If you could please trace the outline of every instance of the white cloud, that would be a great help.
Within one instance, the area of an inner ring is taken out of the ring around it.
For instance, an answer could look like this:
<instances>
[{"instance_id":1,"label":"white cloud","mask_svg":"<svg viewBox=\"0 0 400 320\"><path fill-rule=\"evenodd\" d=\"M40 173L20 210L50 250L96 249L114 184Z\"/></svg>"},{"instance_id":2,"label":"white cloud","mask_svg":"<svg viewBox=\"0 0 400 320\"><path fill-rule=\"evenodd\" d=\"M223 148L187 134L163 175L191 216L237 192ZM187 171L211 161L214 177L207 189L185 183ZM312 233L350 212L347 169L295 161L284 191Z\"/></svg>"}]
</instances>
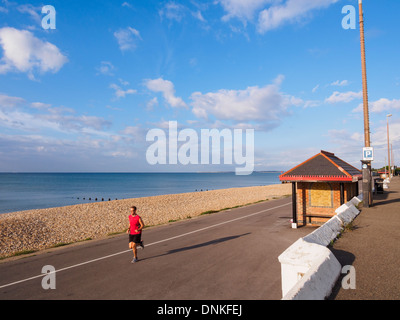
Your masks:
<instances>
[{"instance_id":1,"label":"white cloud","mask_svg":"<svg viewBox=\"0 0 400 320\"><path fill-rule=\"evenodd\" d=\"M242 21L245 26L249 20L251 23L258 14L257 29L259 33L264 33L282 26L289 23L295 23L304 20L304 18L309 17L312 11L325 8L339 1L340 0L245 0L217 0L213 3L221 4L226 13L222 18L223 21L228 21L233 18L236 18Z\"/></svg>"},{"instance_id":2,"label":"white cloud","mask_svg":"<svg viewBox=\"0 0 400 320\"><path fill-rule=\"evenodd\" d=\"M194 17L198 20L202 22L207 22L203 16L200 10L199 10L195 12L192 12L192 16Z\"/></svg>"},{"instance_id":3,"label":"white cloud","mask_svg":"<svg viewBox=\"0 0 400 320\"><path fill-rule=\"evenodd\" d=\"M377 128L371 133L371 143L376 146L381 146L387 148L387 128L386 122L386 120L384 125ZM394 121L389 122L389 140L390 144L393 144L393 149L399 149L397 148L400 143L400 121L397 119L392 120Z\"/></svg>"},{"instance_id":4,"label":"white cloud","mask_svg":"<svg viewBox=\"0 0 400 320\"><path fill-rule=\"evenodd\" d=\"M90 172L95 171L100 172L115 168L116 160L118 160L118 170L124 171L128 171L132 170L132 157L135 157L135 153L142 153L136 149L129 149L126 141L116 142L108 137L102 137L96 138L84 136L78 139L73 139L45 136L39 134L17 135L5 135L0 133L0 154L2 154L2 160L0 165L2 171L22 171L55 172L61 171L70 172L85 171ZM135 168L137 168L140 158L135 163ZM128 150L136 150L132 153ZM95 158L95 163L91 160Z\"/></svg>"},{"instance_id":5,"label":"white cloud","mask_svg":"<svg viewBox=\"0 0 400 320\"><path fill-rule=\"evenodd\" d=\"M30 79L34 79L33 71L38 70L42 73L49 72L57 73L68 60L60 51L56 46L48 42L45 42L35 37L30 31L22 30L18 30L14 28L5 27L0 29L0 45L4 51L4 55L0 60L0 74L5 74L12 71L27 72Z\"/></svg>"},{"instance_id":6,"label":"white cloud","mask_svg":"<svg viewBox=\"0 0 400 320\"><path fill-rule=\"evenodd\" d=\"M24 99L17 97L8 96L3 94L0 94L0 110L3 108L13 108L23 104L25 104L26 101Z\"/></svg>"},{"instance_id":7,"label":"white cloud","mask_svg":"<svg viewBox=\"0 0 400 320\"><path fill-rule=\"evenodd\" d=\"M126 2L123 2L122 5L122 7L134 8L133 7L130 3Z\"/></svg>"},{"instance_id":8,"label":"white cloud","mask_svg":"<svg viewBox=\"0 0 400 320\"><path fill-rule=\"evenodd\" d=\"M40 102L33 102L32 104L31 102L31 107L35 109L42 110L49 110L51 108L51 104L48 104Z\"/></svg>"},{"instance_id":9,"label":"white cloud","mask_svg":"<svg viewBox=\"0 0 400 320\"><path fill-rule=\"evenodd\" d=\"M106 75L113 76L114 74L115 66L110 62L106 61L102 61L100 66L95 69L98 71L97 75L101 74Z\"/></svg>"},{"instance_id":10,"label":"white cloud","mask_svg":"<svg viewBox=\"0 0 400 320\"><path fill-rule=\"evenodd\" d=\"M89 133L96 135L102 135L106 134L102 130L111 124L102 118L94 116L89 116L85 115L77 116L68 112L69 113L62 112L59 108L59 111L50 109L45 113L39 113L39 114L27 112L20 109L16 109L11 111L4 110L0 110L0 125L6 127L31 132L37 132L49 129L53 131L67 133Z\"/></svg>"},{"instance_id":11,"label":"white cloud","mask_svg":"<svg viewBox=\"0 0 400 320\"><path fill-rule=\"evenodd\" d=\"M325 8L339 1L340 0L288 0L283 3L280 1L274 1L273 5L268 8L261 11L259 15L258 26L258 30L260 33L264 33L282 26L286 23L291 23L296 22L305 17L312 11L319 9Z\"/></svg>"},{"instance_id":12,"label":"white cloud","mask_svg":"<svg viewBox=\"0 0 400 320\"><path fill-rule=\"evenodd\" d=\"M114 31L114 36L117 40L121 51L134 50L137 48L137 40L142 40L139 31L131 27L127 27L126 29L121 29L115 32Z\"/></svg>"},{"instance_id":13,"label":"white cloud","mask_svg":"<svg viewBox=\"0 0 400 320\"><path fill-rule=\"evenodd\" d=\"M340 81L338 80L336 81L332 83L331 82L331 86L347 86L349 83L349 81L347 80Z\"/></svg>"},{"instance_id":14,"label":"white cloud","mask_svg":"<svg viewBox=\"0 0 400 320\"><path fill-rule=\"evenodd\" d=\"M154 107L158 105L158 101L157 97L153 97L150 101L147 102L146 106L146 110L150 111L154 109Z\"/></svg>"},{"instance_id":15,"label":"white cloud","mask_svg":"<svg viewBox=\"0 0 400 320\"><path fill-rule=\"evenodd\" d=\"M159 79L147 80L146 79L145 84L148 89L154 92L160 92L162 93L164 98L169 105L173 107L182 107L186 108L187 107L186 103L181 99L183 98L177 97L175 95L175 91L173 83L171 81L162 79L163 78L157 78Z\"/></svg>"},{"instance_id":16,"label":"white cloud","mask_svg":"<svg viewBox=\"0 0 400 320\"><path fill-rule=\"evenodd\" d=\"M144 153L145 130L135 126L130 126L119 132L113 132L110 128L112 123L105 118L79 113L72 109L64 107L53 107L49 104L41 102L31 102L21 98L0 94L0 127L7 129L0 133L0 153L1 157L0 166L2 171L19 171L23 170L42 171L56 171L63 170L68 171L85 170L90 171L94 170L104 171L115 163L115 157L118 157L118 170L129 171L148 164L138 157L133 169L131 158ZM90 160L94 158L98 160L95 164Z\"/></svg>"},{"instance_id":17,"label":"white cloud","mask_svg":"<svg viewBox=\"0 0 400 320\"><path fill-rule=\"evenodd\" d=\"M102 118L96 116L82 115L76 115L74 109L63 107L53 107L49 104L41 102L28 102L24 99L19 97L14 97L0 94L0 127L4 127L32 132L37 132L48 129L59 132L68 133L81 133L85 130L97 130L100 135L101 131L110 125L110 122Z\"/></svg>"},{"instance_id":18,"label":"white cloud","mask_svg":"<svg viewBox=\"0 0 400 320\"><path fill-rule=\"evenodd\" d=\"M341 145L346 152L350 150L351 149L357 149L358 152L360 150L356 147L363 144L364 138L363 134L362 134L358 132L349 132L348 130L342 129L332 129L334 130L329 130L328 133L329 141L337 145Z\"/></svg>"},{"instance_id":19,"label":"white cloud","mask_svg":"<svg viewBox=\"0 0 400 320\"><path fill-rule=\"evenodd\" d=\"M42 7L40 6L36 7L30 4L23 4L25 5L20 5L16 8L19 12L29 14L33 20L34 20L37 25L41 25L41 22L42 18L41 13Z\"/></svg>"},{"instance_id":20,"label":"white cloud","mask_svg":"<svg viewBox=\"0 0 400 320\"><path fill-rule=\"evenodd\" d=\"M333 150L328 150L343 155L343 159L358 168L360 168L360 151L364 145L364 134L362 130L354 132L341 129L343 130L328 130L328 141L334 146ZM383 166L385 162L385 156L387 159L387 131L386 120L382 124L376 127L371 127L371 146L374 147L374 157L375 159L373 165L376 168ZM393 146L394 151L400 147L400 122L398 118L394 118L390 124L390 142Z\"/></svg>"},{"instance_id":21,"label":"white cloud","mask_svg":"<svg viewBox=\"0 0 400 320\"><path fill-rule=\"evenodd\" d=\"M137 145L141 144L146 142L145 139L147 132L145 129L140 126L128 126L120 132L118 133L121 135L116 136L118 141L123 141L127 143L134 143Z\"/></svg>"},{"instance_id":22,"label":"white cloud","mask_svg":"<svg viewBox=\"0 0 400 320\"><path fill-rule=\"evenodd\" d=\"M256 11L260 10L266 4L276 2L276 0L245 0L247 1L239 0L219 0L216 2L221 4L221 5L227 13L227 14L223 16L222 20L227 21L232 18L237 18L243 21L244 23L249 20L252 20Z\"/></svg>"},{"instance_id":23,"label":"white cloud","mask_svg":"<svg viewBox=\"0 0 400 320\"><path fill-rule=\"evenodd\" d=\"M328 151L332 152L350 164L356 167L356 168L360 168L360 156L362 149L364 145L364 138L363 133L355 132L351 132L345 129L335 129L333 130L328 130L327 138L327 142L330 146Z\"/></svg>"},{"instance_id":24,"label":"white cloud","mask_svg":"<svg viewBox=\"0 0 400 320\"><path fill-rule=\"evenodd\" d=\"M118 79L121 84L121 85L126 86L130 84L129 82L124 80L120 78Z\"/></svg>"},{"instance_id":25,"label":"white cloud","mask_svg":"<svg viewBox=\"0 0 400 320\"><path fill-rule=\"evenodd\" d=\"M337 91L335 91L330 97L325 99L325 102L332 104L339 103L348 103L356 99L360 99L364 96L363 95L362 91L358 92L353 92L351 91L342 93Z\"/></svg>"},{"instance_id":26,"label":"white cloud","mask_svg":"<svg viewBox=\"0 0 400 320\"><path fill-rule=\"evenodd\" d=\"M197 20L204 24L208 21L203 17L202 11L209 5L202 3L204 4L191 1L190 4L188 0L184 5L177 3L173 1L169 1L163 5L163 6L158 12L161 20L166 19L170 21L175 21L179 23L188 16L192 16ZM185 5L190 5L196 7L193 9L191 9Z\"/></svg>"},{"instance_id":27,"label":"white cloud","mask_svg":"<svg viewBox=\"0 0 400 320\"><path fill-rule=\"evenodd\" d=\"M279 87L283 77L279 77L274 83L260 88L259 86L248 87L243 90L232 90L222 89L215 92L211 92L204 94L196 92L191 95L193 110L194 115L199 118L208 119L212 116L219 120L232 120L241 123L251 121L258 122L273 123L280 122L282 116L287 115L287 109L291 106L303 104L303 100L281 93Z\"/></svg>"},{"instance_id":28,"label":"white cloud","mask_svg":"<svg viewBox=\"0 0 400 320\"><path fill-rule=\"evenodd\" d=\"M168 19L173 20L175 20L179 22L182 20L185 15L185 9L186 9L183 5L174 3L175 2L169 2L165 4L165 6L159 12L160 17L163 18L164 16Z\"/></svg>"},{"instance_id":29,"label":"white cloud","mask_svg":"<svg viewBox=\"0 0 400 320\"><path fill-rule=\"evenodd\" d=\"M128 126L122 131L123 134L135 136L136 135L139 133L140 133L140 127Z\"/></svg>"},{"instance_id":30,"label":"white cloud","mask_svg":"<svg viewBox=\"0 0 400 320\"><path fill-rule=\"evenodd\" d=\"M305 101L304 102L304 108L317 107L321 105L321 101L315 100L307 100Z\"/></svg>"},{"instance_id":31,"label":"white cloud","mask_svg":"<svg viewBox=\"0 0 400 320\"><path fill-rule=\"evenodd\" d=\"M115 90L115 94L116 98L124 98L129 94L134 94L138 91L137 90L131 89L124 90L117 85L115 84L111 84L110 87L111 88Z\"/></svg>"},{"instance_id":32,"label":"white cloud","mask_svg":"<svg viewBox=\"0 0 400 320\"><path fill-rule=\"evenodd\" d=\"M373 112L377 113L385 111L396 110L400 109L400 99L395 99L391 100L384 98L383 98L373 102L369 103L369 107L371 112Z\"/></svg>"}]
</instances>

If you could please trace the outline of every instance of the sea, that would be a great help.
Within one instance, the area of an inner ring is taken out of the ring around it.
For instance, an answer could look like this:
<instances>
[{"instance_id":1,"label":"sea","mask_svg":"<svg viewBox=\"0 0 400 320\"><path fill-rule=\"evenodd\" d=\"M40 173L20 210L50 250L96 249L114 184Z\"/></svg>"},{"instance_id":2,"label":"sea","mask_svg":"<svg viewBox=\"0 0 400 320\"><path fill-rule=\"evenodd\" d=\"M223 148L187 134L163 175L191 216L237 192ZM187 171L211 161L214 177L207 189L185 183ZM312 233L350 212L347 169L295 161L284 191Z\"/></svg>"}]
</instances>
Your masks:
<instances>
[{"instance_id":1,"label":"sea","mask_svg":"<svg viewBox=\"0 0 400 320\"><path fill-rule=\"evenodd\" d=\"M201 192L209 190L278 184L280 172L254 172L250 175L237 175L233 172L219 172L215 173L0 173L0 214L11 212L64 206L87 203L162 195L193 192Z\"/></svg>"}]
</instances>

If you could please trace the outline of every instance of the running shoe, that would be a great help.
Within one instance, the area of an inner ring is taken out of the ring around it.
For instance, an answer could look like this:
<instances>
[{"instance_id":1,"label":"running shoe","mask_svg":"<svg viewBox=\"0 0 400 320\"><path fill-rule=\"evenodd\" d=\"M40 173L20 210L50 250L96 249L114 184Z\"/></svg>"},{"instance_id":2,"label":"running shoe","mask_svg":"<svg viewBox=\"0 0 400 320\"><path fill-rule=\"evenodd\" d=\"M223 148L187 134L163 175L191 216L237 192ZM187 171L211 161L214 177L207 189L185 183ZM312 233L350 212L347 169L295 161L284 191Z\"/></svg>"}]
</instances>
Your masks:
<instances>
[{"instance_id":1,"label":"running shoe","mask_svg":"<svg viewBox=\"0 0 400 320\"><path fill-rule=\"evenodd\" d=\"M144 244L142 240L139 244L138 248L140 249L144 249Z\"/></svg>"}]
</instances>

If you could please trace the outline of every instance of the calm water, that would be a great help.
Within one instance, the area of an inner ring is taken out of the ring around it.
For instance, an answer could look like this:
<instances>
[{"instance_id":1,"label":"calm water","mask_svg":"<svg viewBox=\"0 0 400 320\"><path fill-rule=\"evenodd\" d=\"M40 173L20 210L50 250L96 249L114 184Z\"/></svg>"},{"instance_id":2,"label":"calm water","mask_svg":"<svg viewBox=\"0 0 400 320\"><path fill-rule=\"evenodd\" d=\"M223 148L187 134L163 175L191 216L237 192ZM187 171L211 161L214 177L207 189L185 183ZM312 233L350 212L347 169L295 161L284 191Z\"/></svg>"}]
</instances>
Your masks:
<instances>
[{"instance_id":1,"label":"calm water","mask_svg":"<svg viewBox=\"0 0 400 320\"><path fill-rule=\"evenodd\" d=\"M233 173L0 173L0 213L4 213L16 211L72 205L91 202L101 201L102 197L106 201L111 200L190 192L238 187L257 186L275 184L280 184L278 172L256 172L247 176L238 176Z\"/></svg>"}]
</instances>

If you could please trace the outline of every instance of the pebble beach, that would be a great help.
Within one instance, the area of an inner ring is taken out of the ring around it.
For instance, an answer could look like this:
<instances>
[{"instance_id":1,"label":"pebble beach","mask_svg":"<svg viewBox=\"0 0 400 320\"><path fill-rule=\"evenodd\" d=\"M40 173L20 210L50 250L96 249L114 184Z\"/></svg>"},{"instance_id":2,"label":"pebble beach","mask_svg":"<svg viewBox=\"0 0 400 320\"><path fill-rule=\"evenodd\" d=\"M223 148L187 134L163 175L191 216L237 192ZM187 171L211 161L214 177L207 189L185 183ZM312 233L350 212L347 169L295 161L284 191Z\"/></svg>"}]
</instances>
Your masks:
<instances>
[{"instance_id":1,"label":"pebble beach","mask_svg":"<svg viewBox=\"0 0 400 320\"><path fill-rule=\"evenodd\" d=\"M206 212L212 212L265 200L291 195L291 184L276 184L274 185L226 189L147 197L84 204L62 207L14 212L0 215L0 259L24 251L37 251L63 244L73 243L90 239L97 239L106 237L112 234L124 232L128 227L129 208L135 205L146 226L156 226L179 220L196 217Z\"/></svg>"}]
</instances>

